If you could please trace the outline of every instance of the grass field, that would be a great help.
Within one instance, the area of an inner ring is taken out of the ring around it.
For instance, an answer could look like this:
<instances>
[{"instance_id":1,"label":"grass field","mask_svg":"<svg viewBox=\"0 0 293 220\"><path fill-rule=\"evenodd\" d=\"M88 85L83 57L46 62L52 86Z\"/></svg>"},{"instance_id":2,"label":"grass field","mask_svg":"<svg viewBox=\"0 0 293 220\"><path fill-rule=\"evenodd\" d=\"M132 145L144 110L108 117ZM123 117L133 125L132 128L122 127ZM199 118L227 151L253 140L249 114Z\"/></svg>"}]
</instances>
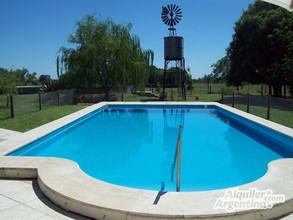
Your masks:
<instances>
[{"instance_id":1,"label":"grass field","mask_svg":"<svg viewBox=\"0 0 293 220\"><path fill-rule=\"evenodd\" d=\"M293 111L286 111L272 108L270 114L270 120L277 123L293 128ZM267 108L258 106L250 106L249 111L249 113L266 119L267 117ZM237 104L239 105L235 105L235 108L246 112L247 108L247 106L245 105L241 105Z\"/></svg>"},{"instance_id":2,"label":"grass field","mask_svg":"<svg viewBox=\"0 0 293 220\"><path fill-rule=\"evenodd\" d=\"M16 98L15 102L18 103L16 110L16 114L15 118L10 118L10 108L5 107L5 105L1 103L5 103L6 98L3 96L3 102L0 103L0 127L1 128L24 132L74 112L85 107L78 105L71 105L56 107L46 107L39 111L37 104L37 97L33 95L31 96L20 96ZM208 92L208 88L206 84L194 84L194 89L192 93L187 93L186 101L217 102L221 100L221 92L224 88L225 91L232 91L236 88L229 88L222 84L211 84L211 92ZM292 128L293 128L293 111L288 111L272 108L271 113L270 120ZM150 97L134 95L129 93L124 95L124 101L159 101L159 99L155 97ZM179 93L178 89L166 89L167 96L166 101L182 101L182 98ZM250 113L263 118L267 118L267 108L258 106L250 106ZM257 86L248 85L241 88L240 92L245 93L250 92L250 94L259 94L261 87ZM235 108L246 111L247 107L246 105L236 104ZM115 93L116 100L121 100L121 94Z\"/></svg>"},{"instance_id":3,"label":"grass field","mask_svg":"<svg viewBox=\"0 0 293 220\"><path fill-rule=\"evenodd\" d=\"M85 106L73 105L64 105L66 106L54 107L48 108L44 110L20 115L14 118L4 119L0 120L0 127L6 129L23 132L27 131L40 126L49 122L57 119L77 111L83 109L84 107Z\"/></svg>"}]
</instances>

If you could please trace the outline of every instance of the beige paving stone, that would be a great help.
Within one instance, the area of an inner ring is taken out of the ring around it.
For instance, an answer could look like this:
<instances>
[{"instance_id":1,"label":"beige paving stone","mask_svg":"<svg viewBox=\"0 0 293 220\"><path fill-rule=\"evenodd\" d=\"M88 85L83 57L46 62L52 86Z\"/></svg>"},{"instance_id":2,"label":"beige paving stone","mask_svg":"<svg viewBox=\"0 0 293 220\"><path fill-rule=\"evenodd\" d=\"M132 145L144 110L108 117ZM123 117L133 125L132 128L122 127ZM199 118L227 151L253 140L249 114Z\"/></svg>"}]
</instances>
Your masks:
<instances>
[{"instance_id":1,"label":"beige paving stone","mask_svg":"<svg viewBox=\"0 0 293 220\"><path fill-rule=\"evenodd\" d=\"M32 180L24 180L26 181L18 180L14 180L4 179L0 181L0 193L4 193L15 190L19 189L19 187L31 187L32 185Z\"/></svg>"},{"instance_id":2,"label":"beige paving stone","mask_svg":"<svg viewBox=\"0 0 293 220\"><path fill-rule=\"evenodd\" d=\"M40 212L34 209L23 204L19 204L21 205L18 205L8 209L6 209L0 212L0 220L16 220L33 219L38 219L45 216L46 214Z\"/></svg>"},{"instance_id":3,"label":"beige paving stone","mask_svg":"<svg viewBox=\"0 0 293 220\"><path fill-rule=\"evenodd\" d=\"M3 180L5 181L0 181L0 194L1 194L18 202L23 203L33 200L38 198L38 196L44 196L38 188L35 191L33 185L26 182L13 180Z\"/></svg>"},{"instance_id":4,"label":"beige paving stone","mask_svg":"<svg viewBox=\"0 0 293 220\"><path fill-rule=\"evenodd\" d=\"M39 211L48 215L53 214L58 211L62 210L60 207L54 204L48 199L44 197L41 197L43 198L39 198L25 203L23 203L27 206L35 209Z\"/></svg>"},{"instance_id":5,"label":"beige paving stone","mask_svg":"<svg viewBox=\"0 0 293 220\"><path fill-rule=\"evenodd\" d=\"M67 219L88 220L89 218L84 217L74 213L69 212L59 207L50 201L40 190L37 184L37 180L6 180L0 179L0 220L13 219L22 219L20 220L29 219L33 219L48 220L55 219L59 220ZM24 193L19 191L24 189L26 189L26 195L30 194L29 198L36 198L23 203L22 204ZM11 195L11 191L15 192L12 194L14 199L8 198L7 196L3 195L3 190L7 195ZM14 195L18 193L22 194L21 199L20 199ZM20 201L13 200L18 198ZM30 211L31 214L27 215ZM31 195L35 194L35 196Z\"/></svg>"},{"instance_id":6,"label":"beige paving stone","mask_svg":"<svg viewBox=\"0 0 293 220\"><path fill-rule=\"evenodd\" d=\"M74 213L68 212L64 210L60 210L60 211L52 213L52 214L45 216L39 219L40 220L57 220L55 219L62 220L68 220L72 219L79 220L91 220L91 218L84 217L76 214Z\"/></svg>"},{"instance_id":7,"label":"beige paving stone","mask_svg":"<svg viewBox=\"0 0 293 220\"><path fill-rule=\"evenodd\" d=\"M12 208L11 207L19 205L20 203L17 202L13 200L2 195L0 195L0 213L3 209L4 210L8 208Z\"/></svg>"}]
</instances>

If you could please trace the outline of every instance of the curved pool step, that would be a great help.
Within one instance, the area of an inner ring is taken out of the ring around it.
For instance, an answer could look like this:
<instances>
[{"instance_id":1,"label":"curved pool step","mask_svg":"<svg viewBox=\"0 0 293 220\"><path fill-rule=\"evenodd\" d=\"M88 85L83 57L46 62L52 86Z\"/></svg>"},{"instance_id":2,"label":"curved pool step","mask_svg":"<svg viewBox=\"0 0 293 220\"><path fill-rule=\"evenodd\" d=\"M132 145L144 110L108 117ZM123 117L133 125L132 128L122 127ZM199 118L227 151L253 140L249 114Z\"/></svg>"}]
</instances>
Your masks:
<instances>
[{"instance_id":1,"label":"curved pool step","mask_svg":"<svg viewBox=\"0 0 293 220\"><path fill-rule=\"evenodd\" d=\"M86 216L97 219L109 219L113 220L130 219L195 219L236 219L270 219L279 218L293 212L293 195L292 191L293 179L293 159L282 159L271 162L268 166L268 171L265 176L251 183L232 188L212 191L194 192L167 192L163 194L159 192L153 191L141 190L128 188L106 183L93 178L84 173L75 162L69 160L53 158L11 157L0 157L0 177L5 178L37 178L39 186L44 194L52 201L59 206L67 210ZM285 202L277 202L271 209L238 211L228 212L224 209L215 209L214 206L219 198L224 198L228 190L237 190L235 189L248 190L255 189L264 191L270 189L276 195L285 195ZM156 204L153 203L157 200Z\"/></svg>"}]
</instances>

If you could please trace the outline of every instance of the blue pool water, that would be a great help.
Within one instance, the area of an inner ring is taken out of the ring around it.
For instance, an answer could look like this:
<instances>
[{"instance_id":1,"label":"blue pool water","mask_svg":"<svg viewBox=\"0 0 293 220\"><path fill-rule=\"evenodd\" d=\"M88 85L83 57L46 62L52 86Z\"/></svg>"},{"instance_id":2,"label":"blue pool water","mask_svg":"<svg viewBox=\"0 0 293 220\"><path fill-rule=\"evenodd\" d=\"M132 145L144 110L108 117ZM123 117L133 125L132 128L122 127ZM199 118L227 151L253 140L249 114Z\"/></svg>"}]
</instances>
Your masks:
<instances>
[{"instance_id":1,"label":"blue pool water","mask_svg":"<svg viewBox=\"0 0 293 220\"><path fill-rule=\"evenodd\" d=\"M293 156L293 139L286 136L214 106L159 106L137 105L131 106L109 105L86 116L10 154L10 155L33 156L45 156L66 158L77 162L82 170L91 176L104 181L118 185L136 188L153 190L176 191L176 169L173 165L176 152L176 146L179 126L183 124L182 144L181 191L195 191L219 189L240 185L256 180L265 174L267 170L267 165L270 161Z\"/></svg>"}]
</instances>

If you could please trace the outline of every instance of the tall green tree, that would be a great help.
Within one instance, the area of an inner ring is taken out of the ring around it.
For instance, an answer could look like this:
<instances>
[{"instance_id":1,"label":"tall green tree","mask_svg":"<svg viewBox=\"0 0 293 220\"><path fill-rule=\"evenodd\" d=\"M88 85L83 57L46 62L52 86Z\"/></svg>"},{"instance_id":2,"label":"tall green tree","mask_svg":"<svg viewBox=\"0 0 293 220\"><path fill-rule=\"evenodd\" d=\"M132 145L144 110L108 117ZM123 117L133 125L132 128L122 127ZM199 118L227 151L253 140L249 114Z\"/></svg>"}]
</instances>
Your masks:
<instances>
[{"instance_id":1,"label":"tall green tree","mask_svg":"<svg viewBox=\"0 0 293 220\"><path fill-rule=\"evenodd\" d=\"M264 83L269 85L273 92L274 96L281 96L281 86L289 83L289 76L292 69L288 64L292 62L291 59L293 59L292 53L293 31L293 14L279 7L257 0L254 4L249 6L248 10L244 12L240 19L235 24L235 31L232 42L227 50L227 56L230 63L230 67L226 79L228 84L238 86L245 82L255 84Z\"/></svg>"},{"instance_id":2,"label":"tall green tree","mask_svg":"<svg viewBox=\"0 0 293 220\"><path fill-rule=\"evenodd\" d=\"M105 99L109 100L109 93L112 88L128 84L132 84L136 88L144 86L147 80L147 76L149 61L152 57L145 51L141 49L139 38L130 34L131 28L131 24L124 25L116 24L111 20L99 21L93 15L89 15L77 22L75 33L69 36L68 42L74 45L74 48L68 48L62 47L57 58L58 76L59 74L62 82L72 87L79 88L102 87L105 93ZM61 69L65 72L63 77ZM147 61L147 54L149 59Z\"/></svg>"}]
</instances>

